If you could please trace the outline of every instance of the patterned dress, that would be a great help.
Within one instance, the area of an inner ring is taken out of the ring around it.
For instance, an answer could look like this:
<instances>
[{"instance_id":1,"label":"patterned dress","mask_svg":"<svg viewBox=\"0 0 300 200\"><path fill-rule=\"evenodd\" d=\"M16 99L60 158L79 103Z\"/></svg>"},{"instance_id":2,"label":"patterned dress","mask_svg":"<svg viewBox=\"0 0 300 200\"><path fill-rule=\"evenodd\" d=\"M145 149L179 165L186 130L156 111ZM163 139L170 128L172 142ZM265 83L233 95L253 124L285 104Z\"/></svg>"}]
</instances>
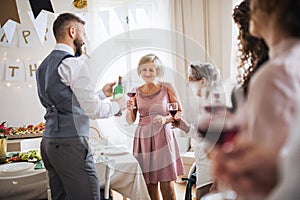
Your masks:
<instances>
[{"instance_id":1,"label":"patterned dress","mask_svg":"<svg viewBox=\"0 0 300 200\"><path fill-rule=\"evenodd\" d=\"M138 160L143 172L146 183L156 183L164 181L171 181L176 180L178 175L182 175L184 171L183 165L180 156L174 132L171 128L171 124L170 123L162 125L158 123L152 123L153 118L158 115L164 116L168 116L167 104L169 101L167 86L163 83L161 89L157 92L149 95L141 93L138 89L136 97L138 109L140 114L140 118L138 126L135 132L135 135L133 147L133 151L134 155Z\"/></svg>"}]
</instances>

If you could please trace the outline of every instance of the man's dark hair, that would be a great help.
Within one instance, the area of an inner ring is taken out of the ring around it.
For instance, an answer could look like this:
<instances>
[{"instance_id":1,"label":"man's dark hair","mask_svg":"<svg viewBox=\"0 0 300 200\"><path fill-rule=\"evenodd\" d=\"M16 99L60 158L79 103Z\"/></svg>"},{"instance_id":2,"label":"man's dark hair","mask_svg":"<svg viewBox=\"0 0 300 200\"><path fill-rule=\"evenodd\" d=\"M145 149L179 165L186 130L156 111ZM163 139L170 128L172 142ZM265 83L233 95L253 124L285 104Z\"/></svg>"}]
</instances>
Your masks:
<instances>
[{"instance_id":1,"label":"man's dark hair","mask_svg":"<svg viewBox=\"0 0 300 200\"><path fill-rule=\"evenodd\" d=\"M72 22L76 22L80 23L84 25L85 23L86 22L80 19L80 18L73 14L69 13L62 13L64 14L60 14L54 22L53 27L53 32L56 39L56 40L64 36L66 29L67 31L70 26L71 21Z\"/></svg>"}]
</instances>

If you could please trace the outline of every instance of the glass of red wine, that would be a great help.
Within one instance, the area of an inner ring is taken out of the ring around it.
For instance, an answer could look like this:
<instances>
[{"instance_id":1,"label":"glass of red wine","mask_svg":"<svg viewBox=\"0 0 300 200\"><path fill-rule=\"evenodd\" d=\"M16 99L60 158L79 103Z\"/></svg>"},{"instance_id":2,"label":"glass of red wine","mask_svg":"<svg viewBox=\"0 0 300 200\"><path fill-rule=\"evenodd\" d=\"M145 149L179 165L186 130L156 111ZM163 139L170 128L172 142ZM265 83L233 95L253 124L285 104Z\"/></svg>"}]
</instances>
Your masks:
<instances>
[{"instance_id":1,"label":"glass of red wine","mask_svg":"<svg viewBox=\"0 0 300 200\"><path fill-rule=\"evenodd\" d=\"M135 97L136 93L136 91L137 90L133 89L131 91L126 94L130 97L130 101L131 100ZM137 107L136 106L132 106L131 109L136 109Z\"/></svg>"},{"instance_id":2,"label":"glass of red wine","mask_svg":"<svg viewBox=\"0 0 300 200\"><path fill-rule=\"evenodd\" d=\"M169 112L172 116L174 118L178 110L178 103L176 102L172 103L168 103L167 105L167 108ZM176 128L172 126L171 128L173 129Z\"/></svg>"},{"instance_id":3,"label":"glass of red wine","mask_svg":"<svg viewBox=\"0 0 300 200\"><path fill-rule=\"evenodd\" d=\"M236 135L238 134L240 130L239 126L235 123L234 123L232 119L225 119L225 115L224 117L220 117L209 119L203 119L199 120L198 127L198 132L201 136L202 137L211 144L214 145L221 146L234 140Z\"/></svg>"}]
</instances>

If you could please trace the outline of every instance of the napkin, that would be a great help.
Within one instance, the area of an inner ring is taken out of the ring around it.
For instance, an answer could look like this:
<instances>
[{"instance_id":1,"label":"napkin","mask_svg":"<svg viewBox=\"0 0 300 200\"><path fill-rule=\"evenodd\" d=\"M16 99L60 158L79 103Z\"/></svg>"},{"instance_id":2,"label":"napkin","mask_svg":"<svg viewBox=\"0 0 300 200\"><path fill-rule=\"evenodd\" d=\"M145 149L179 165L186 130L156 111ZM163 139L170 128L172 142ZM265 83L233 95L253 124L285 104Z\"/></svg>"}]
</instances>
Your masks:
<instances>
[{"instance_id":1,"label":"napkin","mask_svg":"<svg viewBox=\"0 0 300 200\"><path fill-rule=\"evenodd\" d=\"M36 164L34 169L36 170L40 169L44 169L45 168L42 162L43 161L38 161Z\"/></svg>"}]
</instances>

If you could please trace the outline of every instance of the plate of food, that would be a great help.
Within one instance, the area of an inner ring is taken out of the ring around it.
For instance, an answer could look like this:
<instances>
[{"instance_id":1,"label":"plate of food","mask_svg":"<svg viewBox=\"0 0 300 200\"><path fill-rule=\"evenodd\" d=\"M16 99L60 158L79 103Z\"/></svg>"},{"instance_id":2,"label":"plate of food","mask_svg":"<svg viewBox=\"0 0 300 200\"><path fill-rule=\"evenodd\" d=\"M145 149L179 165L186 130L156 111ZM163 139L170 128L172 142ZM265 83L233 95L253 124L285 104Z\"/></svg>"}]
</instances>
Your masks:
<instances>
[{"instance_id":1,"label":"plate of food","mask_svg":"<svg viewBox=\"0 0 300 200\"><path fill-rule=\"evenodd\" d=\"M0 172L3 173L13 173L17 172L24 171L31 169L32 169L34 168L34 164L29 162L17 162L15 163L11 163L0 165Z\"/></svg>"}]
</instances>

